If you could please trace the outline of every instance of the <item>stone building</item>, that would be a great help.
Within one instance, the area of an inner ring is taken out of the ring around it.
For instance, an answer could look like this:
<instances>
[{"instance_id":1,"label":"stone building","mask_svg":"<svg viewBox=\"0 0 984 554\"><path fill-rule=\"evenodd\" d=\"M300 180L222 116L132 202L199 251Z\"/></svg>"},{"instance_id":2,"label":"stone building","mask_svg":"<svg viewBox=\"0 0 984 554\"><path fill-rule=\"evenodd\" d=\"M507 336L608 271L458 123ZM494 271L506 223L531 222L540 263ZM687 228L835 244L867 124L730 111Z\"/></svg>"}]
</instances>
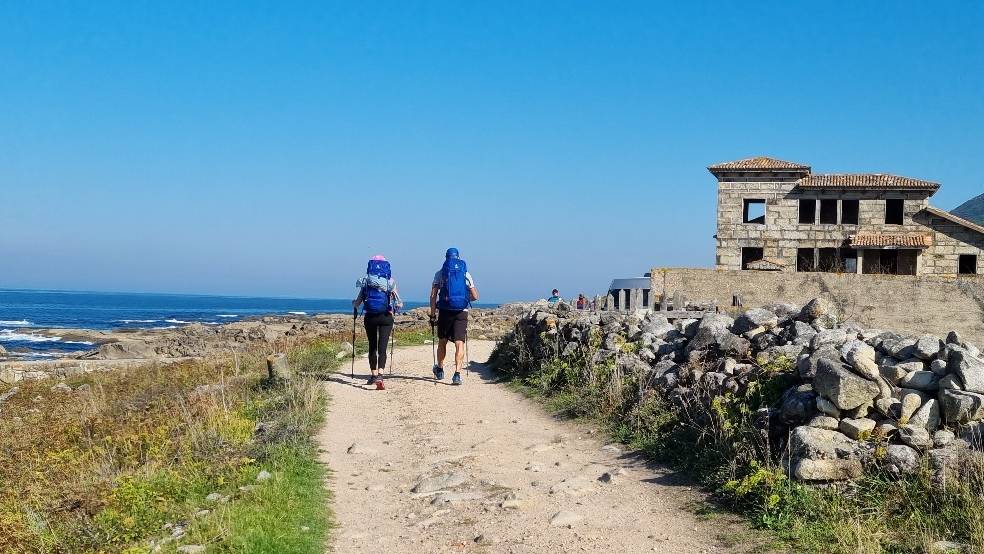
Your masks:
<instances>
[{"instance_id":1,"label":"stone building","mask_svg":"<svg viewBox=\"0 0 984 554\"><path fill-rule=\"evenodd\" d=\"M744 269L766 271L823 271L859 273L930 275L984 274L984 227L929 205L929 199L939 188L939 183L887 174L814 174L809 166L765 157L758 157L713 165L707 168L718 179L718 196L716 265L718 269Z\"/></svg>"}]
</instances>

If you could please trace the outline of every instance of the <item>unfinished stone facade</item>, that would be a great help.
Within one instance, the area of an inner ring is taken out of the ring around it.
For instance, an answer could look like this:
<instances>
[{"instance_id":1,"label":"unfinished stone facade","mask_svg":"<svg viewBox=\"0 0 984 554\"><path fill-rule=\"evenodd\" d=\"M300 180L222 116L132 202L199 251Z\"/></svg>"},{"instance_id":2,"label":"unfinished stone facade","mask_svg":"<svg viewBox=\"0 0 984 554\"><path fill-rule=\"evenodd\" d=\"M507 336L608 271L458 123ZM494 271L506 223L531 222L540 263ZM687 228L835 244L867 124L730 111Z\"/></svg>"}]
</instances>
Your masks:
<instances>
[{"instance_id":1,"label":"unfinished stone facade","mask_svg":"<svg viewBox=\"0 0 984 554\"><path fill-rule=\"evenodd\" d=\"M809 166L768 158L754 158L709 166L718 181L717 268L776 271L831 272L931 275L984 274L984 228L929 205L929 199L939 188L938 183L885 174L813 174Z\"/></svg>"}]
</instances>

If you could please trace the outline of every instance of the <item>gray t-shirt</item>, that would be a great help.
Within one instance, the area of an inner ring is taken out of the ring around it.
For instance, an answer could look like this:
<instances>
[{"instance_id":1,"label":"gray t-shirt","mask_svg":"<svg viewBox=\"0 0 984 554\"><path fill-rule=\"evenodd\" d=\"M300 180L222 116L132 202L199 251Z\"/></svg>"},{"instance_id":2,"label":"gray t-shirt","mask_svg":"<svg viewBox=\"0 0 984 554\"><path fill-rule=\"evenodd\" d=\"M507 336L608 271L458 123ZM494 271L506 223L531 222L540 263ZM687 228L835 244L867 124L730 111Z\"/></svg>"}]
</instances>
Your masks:
<instances>
[{"instance_id":1,"label":"gray t-shirt","mask_svg":"<svg viewBox=\"0 0 984 554\"><path fill-rule=\"evenodd\" d=\"M432 282L432 287L435 287L439 289L444 285L443 269L437 271ZM465 272L465 284L468 289L475 288L475 284L473 279L469 272ZM464 311L469 310L466 307Z\"/></svg>"}]
</instances>

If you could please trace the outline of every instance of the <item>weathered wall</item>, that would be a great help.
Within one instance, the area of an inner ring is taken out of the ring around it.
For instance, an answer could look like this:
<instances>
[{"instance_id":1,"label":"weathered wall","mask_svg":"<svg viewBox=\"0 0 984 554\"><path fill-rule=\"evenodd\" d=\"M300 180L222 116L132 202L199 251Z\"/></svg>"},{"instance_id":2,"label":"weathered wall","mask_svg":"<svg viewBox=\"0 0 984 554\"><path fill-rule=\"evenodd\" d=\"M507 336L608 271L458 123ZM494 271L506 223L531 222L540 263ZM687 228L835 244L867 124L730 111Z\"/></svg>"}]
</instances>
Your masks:
<instances>
[{"instance_id":1,"label":"weathered wall","mask_svg":"<svg viewBox=\"0 0 984 554\"><path fill-rule=\"evenodd\" d=\"M866 326L916 334L931 333L945 337L950 330L956 330L976 344L984 344L984 276L924 276L770 272L705 269L655 268L652 272L652 290L659 294L681 291L689 298L700 301L717 300L720 306L731 306L732 294L741 294L743 306L752 307L780 301L802 304L817 296L832 299L847 317Z\"/></svg>"}]
</instances>

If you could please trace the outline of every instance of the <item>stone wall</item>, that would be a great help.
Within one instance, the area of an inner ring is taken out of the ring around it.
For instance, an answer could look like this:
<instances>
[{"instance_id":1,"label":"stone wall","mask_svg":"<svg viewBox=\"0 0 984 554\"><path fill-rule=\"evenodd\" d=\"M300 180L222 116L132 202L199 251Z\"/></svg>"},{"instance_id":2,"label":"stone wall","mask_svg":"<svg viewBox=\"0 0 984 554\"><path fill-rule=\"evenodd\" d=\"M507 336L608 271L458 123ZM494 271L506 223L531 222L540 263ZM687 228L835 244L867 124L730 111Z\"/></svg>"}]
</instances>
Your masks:
<instances>
[{"instance_id":1,"label":"stone wall","mask_svg":"<svg viewBox=\"0 0 984 554\"><path fill-rule=\"evenodd\" d=\"M846 317L866 326L913 333L931 333L944 336L953 329L977 343L984 343L984 276L925 276L771 272L673 268L653 268L652 273L652 289L655 294L680 292L697 301L717 301L720 306L731 306L733 294L740 294L743 305L749 307L780 301L802 304L815 297L827 298L835 302Z\"/></svg>"}]
</instances>

